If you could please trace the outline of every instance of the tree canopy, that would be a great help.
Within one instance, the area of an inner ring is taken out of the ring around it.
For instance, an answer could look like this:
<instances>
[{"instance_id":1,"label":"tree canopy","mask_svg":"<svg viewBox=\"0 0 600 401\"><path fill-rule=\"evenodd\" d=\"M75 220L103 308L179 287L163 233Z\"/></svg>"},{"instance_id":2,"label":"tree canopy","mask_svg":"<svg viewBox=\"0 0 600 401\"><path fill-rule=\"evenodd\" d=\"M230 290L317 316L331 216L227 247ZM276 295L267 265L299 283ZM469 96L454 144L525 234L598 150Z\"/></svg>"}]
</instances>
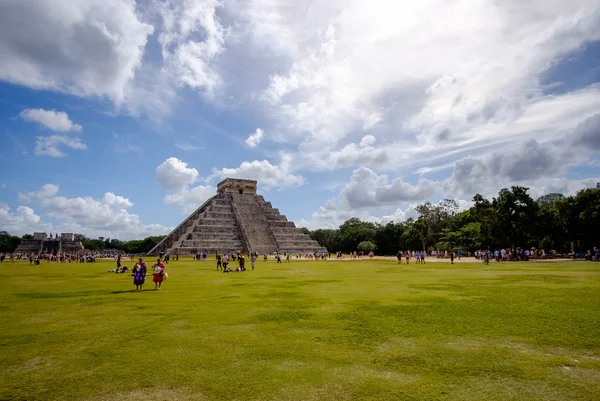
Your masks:
<instances>
[{"instance_id":1,"label":"tree canopy","mask_svg":"<svg viewBox=\"0 0 600 401\"><path fill-rule=\"evenodd\" d=\"M437 203L427 202L417 206L418 217L400 223L392 222L382 225L363 221L355 217L346 221L337 229L321 229L310 232L310 236L331 252L341 251L346 253L358 250L359 244L368 241L375 245L375 253L393 255L399 250L457 250L472 251L486 249L515 248L535 248L565 252L575 250L583 252L596 246L600 246L600 233L595 229L600 221L600 184L593 188L583 189L573 196L551 193L534 200L529 194L528 188L519 186L501 189L496 197L488 199L477 193L473 198L473 206L459 213L457 201L444 199Z\"/></svg>"}]
</instances>

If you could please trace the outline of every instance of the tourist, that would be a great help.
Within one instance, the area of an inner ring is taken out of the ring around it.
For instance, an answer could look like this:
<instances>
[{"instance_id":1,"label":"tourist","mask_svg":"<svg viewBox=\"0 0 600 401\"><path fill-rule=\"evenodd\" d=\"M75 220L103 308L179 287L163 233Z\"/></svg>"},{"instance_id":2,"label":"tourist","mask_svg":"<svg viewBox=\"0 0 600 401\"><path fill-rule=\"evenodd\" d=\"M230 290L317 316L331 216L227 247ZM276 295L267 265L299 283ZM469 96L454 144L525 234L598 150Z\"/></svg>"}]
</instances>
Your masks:
<instances>
[{"instance_id":1,"label":"tourist","mask_svg":"<svg viewBox=\"0 0 600 401\"><path fill-rule=\"evenodd\" d=\"M226 253L223 257L222 269L225 270L227 270L227 266L229 261L229 253Z\"/></svg>"},{"instance_id":2,"label":"tourist","mask_svg":"<svg viewBox=\"0 0 600 401\"><path fill-rule=\"evenodd\" d=\"M138 263L136 263L133 270L134 280L134 284L136 288L137 291L141 291L144 283L145 283L146 269L146 265L142 258L139 258Z\"/></svg>"},{"instance_id":3,"label":"tourist","mask_svg":"<svg viewBox=\"0 0 600 401\"><path fill-rule=\"evenodd\" d=\"M165 271L165 267L163 263L162 262L161 258L157 258L157 262L153 267L153 281L155 284L155 290L159 290L161 289L161 285L163 281L163 276Z\"/></svg>"}]
</instances>

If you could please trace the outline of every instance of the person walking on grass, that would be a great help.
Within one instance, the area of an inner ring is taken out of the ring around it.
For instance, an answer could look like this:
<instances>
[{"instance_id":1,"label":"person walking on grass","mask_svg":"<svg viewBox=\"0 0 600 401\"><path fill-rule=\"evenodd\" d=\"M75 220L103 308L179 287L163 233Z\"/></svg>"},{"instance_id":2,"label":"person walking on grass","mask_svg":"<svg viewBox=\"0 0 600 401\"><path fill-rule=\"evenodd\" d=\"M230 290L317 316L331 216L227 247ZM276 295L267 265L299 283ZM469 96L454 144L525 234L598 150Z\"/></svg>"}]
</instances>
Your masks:
<instances>
[{"instance_id":1,"label":"person walking on grass","mask_svg":"<svg viewBox=\"0 0 600 401\"><path fill-rule=\"evenodd\" d=\"M153 267L153 281L155 284L155 290L159 290L161 289L161 285L163 281L163 277L165 269L164 264L163 264L161 259L159 257L156 264Z\"/></svg>"},{"instance_id":2,"label":"person walking on grass","mask_svg":"<svg viewBox=\"0 0 600 401\"><path fill-rule=\"evenodd\" d=\"M138 262L134 267L133 271L134 279L134 284L136 287L136 291L141 291L143 286L145 282L146 271L147 271L145 262L143 262L143 258L139 258Z\"/></svg>"},{"instance_id":3,"label":"person walking on grass","mask_svg":"<svg viewBox=\"0 0 600 401\"><path fill-rule=\"evenodd\" d=\"M454 258L455 256L453 250L452 252L451 250L450 255L451 264L454 264Z\"/></svg>"},{"instance_id":4,"label":"person walking on grass","mask_svg":"<svg viewBox=\"0 0 600 401\"><path fill-rule=\"evenodd\" d=\"M217 252L216 254L217 266L216 270L218 271L220 267L222 271L223 269L221 258L221 255Z\"/></svg>"},{"instance_id":5,"label":"person walking on grass","mask_svg":"<svg viewBox=\"0 0 600 401\"><path fill-rule=\"evenodd\" d=\"M252 253L251 258L251 266L253 271L255 267L256 258L257 260L257 255L256 253Z\"/></svg>"}]
</instances>

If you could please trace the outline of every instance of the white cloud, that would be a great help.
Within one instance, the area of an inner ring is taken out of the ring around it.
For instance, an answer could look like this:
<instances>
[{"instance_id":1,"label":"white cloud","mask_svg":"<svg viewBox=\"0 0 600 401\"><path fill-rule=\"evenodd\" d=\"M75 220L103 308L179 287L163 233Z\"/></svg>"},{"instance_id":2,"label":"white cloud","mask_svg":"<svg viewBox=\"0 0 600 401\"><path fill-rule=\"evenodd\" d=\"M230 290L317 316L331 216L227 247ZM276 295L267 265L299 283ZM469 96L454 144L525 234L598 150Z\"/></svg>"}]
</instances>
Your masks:
<instances>
[{"instance_id":1,"label":"white cloud","mask_svg":"<svg viewBox=\"0 0 600 401\"><path fill-rule=\"evenodd\" d=\"M372 135L365 135L361 140L359 144L360 147L363 148L369 147L375 143L376 142L376 138Z\"/></svg>"},{"instance_id":2,"label":"white cloud","mask_svg":"<svg viewBox=\"0 0 600 401\"><path fill-rule=\"evenodd\" d=\"M253 134L249 135L245 142L247 146L253 148L257 146L262 141L264 134L263 130L259 128L257 128L255 132Z\"/></svg>"},{"instance_id":3,"label":"white cloud","mask_svg":"<svg viewBox=\"0 0 600 401\"><path fill-rule=\"evenodd\" d=\"M108 1L100 0L78 1L52 0L5 0L0 3L0 60L0 79L37 89L49 89L62 91L82 96L106 96L118 104L123 101L125 88L132 79L141 62L148 36L153 33L153 26L141 22L136 10L136 3L131 0L118 0Z\"/></svg>"},{"instance_id":4,"label":"white cloud","mask_svg":"<svg viewBox=\"0 0 600 401\"><path fill-rule=\"evenodd\" d=\"M53 110L35 109L26 109L20 112L20 117L25 120L39 123L40 124L53 131L68 132L72 131L75 132L79 132L82 130L82 126L71 121L66 113Z\"/></svg>"},{"instance_id":5,"label":"white cloud","mask_svg":"<svg viewBox=\"0 0 600 401\"><path fill-rule=\"evenodd\" d=\"M81 142L80 138L66 135L52 135L47 137L39 136L36 139L35 154L39 156L48 156L58 158L66 155L61 148L65 147L77 150L86 150L88 146Z\"/></svg>"},{"instance_id":6,"label":"white cloud","mask_svg":"<svg viewBox=\"0 0 600 401\"><path fill-rule=\"evenodd\" d=\"M500 142L513 143L529 138L539 138L541 131L551 140L564 138L564 132L595 113L600 105L599 88L592 86L575 93L549 95L543 91L541 74L567 54L588 42L600 39L600 9L593 0L534 2L527 3L483 1L444 2L434 0L416 3L380 1L366 3L361 1L321 2L318 7L309 1L286 5L264 0L251 3L249 17L252 23L248 27L267 49L280 55L282 61L273 68L262 66L270 72L268 86L260 93L267 116L271 118L271 140L301 145L294 155L296 168L318 170L366 166L394 171L421 163L455 160L479 148ZM368 137L361 147L360 136ZM375 146L374 137L384 146Z\"/></svg>"},{"instance_id":7,"label":"white cloud","mask_svg":"<svg viewBox=\"0 0 600 401\"><path fill-rule=\"evenodd\" d=\"M340 192L340 198L342 203L348 206L352 209L357 209L399 204L410 202L427 200L433 197L438 190L439 184L433 181L425 179L419 180L417 184L413 185L404 181L400 178L395 178L390 184L387 175L379 175L372 170L365 167L362 167L354 171L349 181Z\"/></svg>"},{"instance_id":8,"label":"white cloud","mask_svg":"<svg viewBox=\"0 0 600 401\"><path fill-rule=\"evenodd\" d=\"M184 188L174 193L167 194L164 199L165 203L178 205L182 207L182 212L185 214L189 214L199 207L209 198L215 195L216 191L216 187L209 185L199 185L191 188Z\"/></svg>"},{"instance_id":9,"label":"white cloud","mask_svg":"<svg viewBox=\"0 0 600 401\"><path fill-rule=\"evenodd\" d=\"M213 97L222 83L219 73L214 64L216 59L224 49L226 32L217 17L217 10L222 4L216 0L177 1L173 0L167 0L157 3L157 10L162 22L162 30L157 37L161 45L165 71L181 85L185 85L201 91L208 97Z\"/></svg>"},{"instance_id":10,"label":"white cloud","mask_svg":"<svg viewBox=\"0 0 600 401\"><path fill-rule=\"evenodd\" d=\"M36 215L31 208L24 206L18 206L14 212L11 212L10 208L6 205L0 203L0 226L3 230L8 232L13 235L21 236L27 233L40 232L48 232L53 231L53 225L50 223L44 223L39 215Z\"/></svg>"},{"instance_id":11,"label":"white cloud","mask_svg":"<svg viewBox=\"0 0 600 401\"><path fill-rule=\"evenodd\" d=\"M350 179L339 192L338 199L331 199L313 213L310 220L302 219L298 221L300 225L311 229L320 228L336 228L343 222L352 217L357 217L364 221L368 221L381 224L385 224L391 221L400 222L412 217L416 217L416 207L418 203L430 200L436 195L441 184L430 180L420 180L414 185L406 182L399 177L394 179L390 182L387 175L380 175L368 168L362 167L354 171ZM377 211L385 207L406 205L405 209L399 206L392 215L377 215Z\"/></svg>"},{"instance_id":12,"label":"white cloud","mask_svg":"<svg viewBox=\"0 0 600 401\"><path fill-rule=\"evenodd\" d=\"M155 224L143 225L138 215L130 213L128 209L134 205L129 199L107 192L100 200L88 196L84 197L69 198L58 196L59 186L52 184L46 184L38 191L19 195L19 201L24 202L31 202L38 203L44 211L46 215L59 221L57 225L41 231L52 231L81 233L91 237L101 236L126 240L144 238L148 236L166 234L170 231L169 227ZM28 216L29 221L39 221L39 216L34 215L30 208L26 207L21 213Z\"/></svg>"},{"instance_id":13,"label":"white cloud","mask_svg":"<svg viewBox=\"0 0 600 401\"><path fill-rule=\"evenodd\" d=\"M242 162L238 168L224 168L215 172L221 179L228 178L236 178L257 180L260 186L267 188L277 187L279 188L299 186L303 185L305 182L304 176L291 174L291 156L281 152L279 165L272 164L267 160L260 161L256 160L250 162L246 161Z\"/></svg>"},{"instance_id":14,"label":"white cloud","mask_svg":"<svg viewBox=\"0 0 600 401\"><path fill-rule=\"evenodd\" d=\"M156 177L159 184L168 192L163 201L167 204L173 204L181 206L183 213L189 214L201 205L210 197L216 193L216 188L210 185L200 185L193 187L190 186L199 180L199 172L194 168L190 168L187 163L173 157L171 157L156 168ZM209 182L210 178L201 180Z\"/></svg>"},{"instance_id":15,"label":"white cloud","mask_svg":"<svg viewBox=\"0 0 600 401\"><path fill-rule=\"evenodd\" d=\"M388 151L384 148L378 148L374 146L376 139L373 135L366 135L361 140L359 144L351 143L336 151L336 150L329 152L328 157L321 162L324 164L320 168L335 168L360 166L377 167L386 166L389 162Z\"/></svg>"},{"instance_id":16,"label":"white cloud","mask_svg":"<svg viewBox=\"0 0 600 401\"><path fill-rule=\"evenodd\" d=\"M156 168L156 178L160 185L169 192L177 192L183 190L185 187L194 183L198 177L199 173L195 168L188 168L186 163L174 157L171 157L166 160Z\"/></svg>"},{"instance_id":17,"label":"white cloud","mask_svg":"<svg viewBox=\"0 0 600 401\"><path fill-rule=\"evenodd\" d=\"M199 150L204 149L204 146L198 146L186 143L182 143L178 142L179 143L175 143L175 147L176 147L186 152Z\"/></svg>"}]
</instances>

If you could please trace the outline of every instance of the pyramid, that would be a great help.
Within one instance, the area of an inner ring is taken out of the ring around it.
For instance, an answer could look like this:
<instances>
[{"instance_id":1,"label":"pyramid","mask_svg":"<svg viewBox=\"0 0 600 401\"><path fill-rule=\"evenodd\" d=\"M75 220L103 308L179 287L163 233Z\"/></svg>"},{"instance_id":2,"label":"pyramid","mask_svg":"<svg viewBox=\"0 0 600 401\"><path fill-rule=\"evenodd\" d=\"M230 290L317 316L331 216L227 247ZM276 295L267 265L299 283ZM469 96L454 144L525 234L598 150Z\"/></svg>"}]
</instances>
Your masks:
<instances>
[{"instance_id":1,"label":"pyramid","mask_svg":"<svg viewBox=\"0 0 600 401\"><path fill-rule=\"evenodd\" d=\"M204 203L150 251L148 255L157 255L161 252L171 255L193 255L204 252L211 253L220 252L220 253L241 251L248 254L254 252L261 254L276 252L301 253L327 253L326 249L320 245L297 227L261 196L256 194L257 181L251 180L226 178L217 185L217 193Z\"/></svg>"}]
</instances>

